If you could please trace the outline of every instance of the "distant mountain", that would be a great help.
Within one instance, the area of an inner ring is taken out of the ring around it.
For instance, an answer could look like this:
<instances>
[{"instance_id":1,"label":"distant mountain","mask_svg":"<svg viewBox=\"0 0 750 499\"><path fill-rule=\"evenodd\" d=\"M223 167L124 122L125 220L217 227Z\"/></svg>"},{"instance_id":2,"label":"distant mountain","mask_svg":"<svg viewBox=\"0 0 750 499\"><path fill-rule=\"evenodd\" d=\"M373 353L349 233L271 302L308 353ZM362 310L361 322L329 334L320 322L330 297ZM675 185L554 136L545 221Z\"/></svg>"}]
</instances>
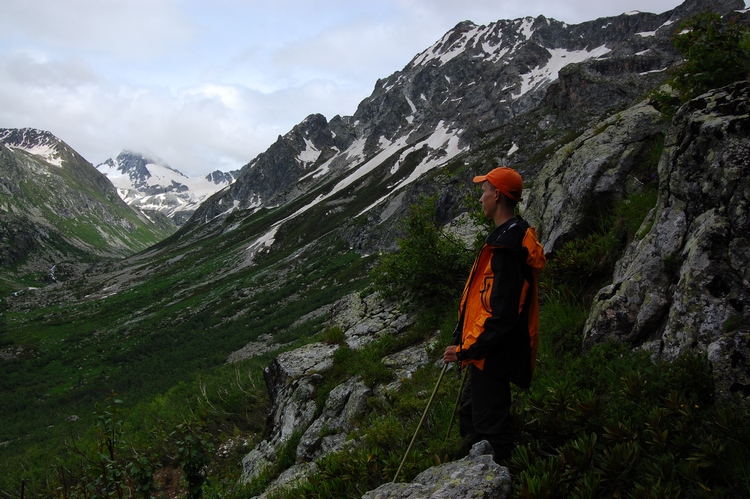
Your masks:
<instances>
[{"instance_id":1,"label":"distant mountain","mask_svg":"<svg viewBox=\"0 0 750 499\"><path fill-rule=\"evenodd\" d=\"M120 196L127 204L146 213L157 212L167 216L178 226L187 221L200 204L211 195L231 184L235 179L238 172L222 172L217 170L203 177L189 177L159 161L131 151L123 151L114 159L109 159L97 166L98 170L107 176L117 189Z\"/></svg>"},{"instance_id":2,"label":"distant mountain","mask_svg":"<svg viewBox=\"0 0 750 499\"><path fill-rule=\"evenodd\" d=\"M126 205L119 197L112 184L87 161L64 142L49 132L29 128L19 129L0 129L0 265L3 269L3 276L33 274L35 279L57 265L58 276L62 274L64 264L96 261L102 258L123 258L162 240L169 232Z\"/></svg>"}]
</instances>

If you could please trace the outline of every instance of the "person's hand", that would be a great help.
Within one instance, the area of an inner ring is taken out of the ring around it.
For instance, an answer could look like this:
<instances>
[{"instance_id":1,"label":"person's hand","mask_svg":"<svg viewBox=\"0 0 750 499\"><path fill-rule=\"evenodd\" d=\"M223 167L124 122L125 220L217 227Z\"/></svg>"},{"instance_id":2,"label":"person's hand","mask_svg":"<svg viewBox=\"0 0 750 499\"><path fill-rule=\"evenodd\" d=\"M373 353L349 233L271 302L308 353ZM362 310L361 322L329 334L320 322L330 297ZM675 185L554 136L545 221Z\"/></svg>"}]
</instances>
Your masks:
<instances>
[{"instance_id":1,"label":"person's hand","mask_svg":"<svg viewBox=\"0 0 750 499\"><path fill-rule=\"evenodd\" d=\"M455 345L451 345L446 348L446 349L443 356L445 364L446 363L454 362L458 361L457 354L456 355L457 346Z\"/></svg>"}]
</instances>

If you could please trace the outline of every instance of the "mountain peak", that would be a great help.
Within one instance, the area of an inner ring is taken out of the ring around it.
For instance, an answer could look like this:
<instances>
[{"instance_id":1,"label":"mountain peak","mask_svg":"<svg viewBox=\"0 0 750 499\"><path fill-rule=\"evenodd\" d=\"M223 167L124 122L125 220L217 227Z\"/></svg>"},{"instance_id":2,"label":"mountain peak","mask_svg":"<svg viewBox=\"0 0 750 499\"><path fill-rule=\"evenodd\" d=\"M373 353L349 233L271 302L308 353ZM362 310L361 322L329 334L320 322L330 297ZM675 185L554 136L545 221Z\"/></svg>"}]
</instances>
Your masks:
<instances>
[{"instance_id":1,"label":"mountain peak","mask_svg":"<svg viewBox=\"0 0 750 499\"><path fill-rule=\"evenodd\" d=\"M41 157L45 162L57 166L62 166L63 152L69 152L69 148L58 138L50 132L31 128L23 128L19 129L0 129L0 142L7 147L23 150L30 154Z\"/></svg>"},{"instance_id":2,"label":"mountain peak","mask_svg":"<svg viewBox=\"0 0 750 499\"><path fill-rule=\"evenodd\" d=\"M161 161L131 150L124 150L114 159L109 159L98 165L97 169L106 176L116 187L119 195L127 204L146 212L159 212L171 218L178 227L187 220L200 203L214 193L232 183L235 177L233 173L227 173L216 171L204 177L191 178Z\"/></svg>"}]
</instances>

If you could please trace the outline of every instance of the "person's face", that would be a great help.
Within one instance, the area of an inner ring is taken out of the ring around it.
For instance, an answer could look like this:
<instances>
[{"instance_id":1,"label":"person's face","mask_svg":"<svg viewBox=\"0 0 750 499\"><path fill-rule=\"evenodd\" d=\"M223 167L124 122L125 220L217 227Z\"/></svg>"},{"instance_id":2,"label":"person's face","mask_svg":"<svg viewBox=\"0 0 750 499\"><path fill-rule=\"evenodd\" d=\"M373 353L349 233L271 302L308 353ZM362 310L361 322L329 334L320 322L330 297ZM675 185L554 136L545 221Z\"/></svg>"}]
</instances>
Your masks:
<instances>
[{"instance_id":1,"label":"person's face","mask_svg":"<svg viewBox=\"0 0 750 499\"><path fill-rule=\"evenodd\" d=\"M482 193L479 201L482 207L485 216L492 218L496 210L499 199L499 193L489 181L484 181L482 185Z\"/></svg>"}]
</instances>

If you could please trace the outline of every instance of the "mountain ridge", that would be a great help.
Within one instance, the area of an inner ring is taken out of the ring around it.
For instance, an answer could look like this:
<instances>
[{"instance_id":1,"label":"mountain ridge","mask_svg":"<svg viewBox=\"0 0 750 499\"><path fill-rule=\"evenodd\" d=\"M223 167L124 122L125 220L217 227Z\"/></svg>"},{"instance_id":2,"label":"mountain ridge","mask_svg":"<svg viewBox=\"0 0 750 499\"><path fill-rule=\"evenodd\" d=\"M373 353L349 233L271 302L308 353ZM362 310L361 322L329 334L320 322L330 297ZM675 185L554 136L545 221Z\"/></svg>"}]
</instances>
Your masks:
<instances>
[{"instance_id":1,"label":"mountain ridge","mask_svg":"<svg viewBox=\"0 0 750 499\"><path fill-rule=\"evenodd\" d=\"M681 58L669 41L671 19L706 5L704 0L694 0L666 13L623 15L572 25L540 17L497 22L481 27L469 21L460 22L428 49L417 54L403 69L377 81L372 95L364 99L352 116L336 116L329 121L321 115L310 115L243 167L234 184L205 201L186 225L222 226L223 220L237 210L270 210L308 195L307 204L334 203L339 210L345 207L348 199L368 197L369 202L357 210L358 216L368 212L381 226L383 213L394 220L405 213L415 196L397 194L432 170L443 168L453 161L473 162L475 158L473 151L486 146L483 137L505 127L507 141L488 160L520 165L523 174L533 176L535 169L527 160L565 137L564 128L573 128L601 113L602 109L617 110L666 79L665 69ZM564 112L550 113L542 117L549 132L542 145L524 143L513 131L525 134L531 125L525 122L531 111L546 104L570 108L582 100L574 88L583 82L601 93L578 114L578 123L570 123ZM387 180L367 188L367 194L358 185L376 169L384 170ZM618 36L609 48L601 48L612 33ZM633 76L624 78L614 67L627 69ZM393 242L383 241L379 249L393 248ZM602 80L608 83L610 90L604 93ZM392 227L384 232L394 234Z\"/></svg>"}]
</instances>

